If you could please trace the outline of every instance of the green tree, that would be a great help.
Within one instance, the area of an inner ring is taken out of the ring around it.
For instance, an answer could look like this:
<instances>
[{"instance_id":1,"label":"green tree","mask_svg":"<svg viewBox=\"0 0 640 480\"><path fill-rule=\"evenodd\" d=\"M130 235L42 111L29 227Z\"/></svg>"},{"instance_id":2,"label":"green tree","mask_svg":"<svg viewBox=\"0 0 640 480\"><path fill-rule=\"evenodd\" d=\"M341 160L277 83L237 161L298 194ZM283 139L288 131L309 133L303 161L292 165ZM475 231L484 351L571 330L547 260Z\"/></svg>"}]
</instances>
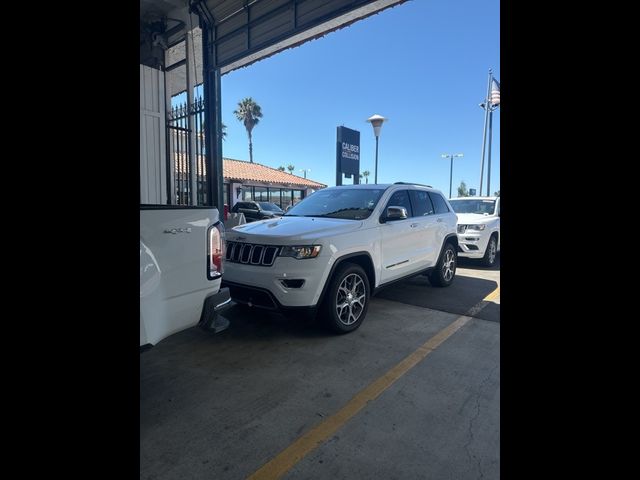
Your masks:
<instances>
[{"instance_id":1,"label":"green tree","mask_svg":"<svg viewBox=\"0 0 640 480\"><path fill-rule=\"evenodd\" d=\"M371 173L367 170L366 170L362 172L362 176L364 176L366 183L367 185L368 183L368 177L370 174Z\"/></svg>"},{"instance_id":2,"label":"green tree","mask_svg":"<svg viewBox=\"0 0 640 480\"><path fill-rule=\"evenodd\" d=\"M249 152L250 162L253 163L252 129L259 123L259 121L263 116L261 108L251 97L247 97L238 102L238 108L233 113L235 114L237 119L243 123L247 131L249 142Z\"/></svg>"},{"instance_id":3,"label":"green tree","mask_svg":"<svg viewBox=\"0 0 640 480\"><path fill-rule=\"evenodd\" d=\"M469 193L465 182L463 181L461 181L460 185L457 189L458 193L458 197L465 197L469 196Z\"/></svg>"},{"instance_id":4,"label":"green tree","mask_svg":"<svg viewBox=\"0 0 640 480\"><path fill-rule=\"evenodd\" d=\"M295 166L291 164L290 163L287 167L287 168L291 174L295 170Z\"/></svg>"},{"instance_id":5,"label":"green tree","mask_svg":"<svg viewBox=\"0 0 640 480\"><path fill-rule=\"evenodd\" d=\"M285 171L285 167L283 166L279 166L277 169L280 171L284 172Z\"/></svg>"},{"instance_id":6,"label":"green tree","mask_svg":"<svg viewBox=\"0 0 640 480\"><path fill-rule=\"evenodd\" d=\"M494 196L495 196L499 197L500 195L500 190L499 190L495 192L494 191Z\"/></svg>"},{"instance_id":7,"label":"green tree","mask_svg":"<svg viewBox=\"0 0 640 480\"><path fill-rule=\"evenodd\" d=\"M223 141L226 140L227 133L226 130L227 127L222 121L221 126L221 136ZM204 136L205 132L205 123L203 119L201 126L201 128L199 134L200 136Z\"/></svg>"}]
</instances>

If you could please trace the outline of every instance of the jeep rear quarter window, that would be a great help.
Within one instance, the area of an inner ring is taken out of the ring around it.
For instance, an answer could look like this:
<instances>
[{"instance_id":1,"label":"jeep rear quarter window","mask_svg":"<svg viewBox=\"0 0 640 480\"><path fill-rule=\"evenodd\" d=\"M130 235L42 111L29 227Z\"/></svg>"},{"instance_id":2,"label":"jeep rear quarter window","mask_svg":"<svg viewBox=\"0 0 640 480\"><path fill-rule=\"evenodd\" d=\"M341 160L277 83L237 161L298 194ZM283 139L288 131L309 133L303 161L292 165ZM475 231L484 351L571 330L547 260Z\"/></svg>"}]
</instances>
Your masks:
<instances>
[{"instance_id":1,"label":"jeep rear quarter window","mask_svg":"<svg viewBox=\"0 0 640 480\"><path fill-rule=\"evenodd\" d=\"M445 213L449 212L449 208L444 200L441 195L434 192L428 192L429 195L433 203L435 209L435 213L438 214Z\"/></svg>"}]
</instances>

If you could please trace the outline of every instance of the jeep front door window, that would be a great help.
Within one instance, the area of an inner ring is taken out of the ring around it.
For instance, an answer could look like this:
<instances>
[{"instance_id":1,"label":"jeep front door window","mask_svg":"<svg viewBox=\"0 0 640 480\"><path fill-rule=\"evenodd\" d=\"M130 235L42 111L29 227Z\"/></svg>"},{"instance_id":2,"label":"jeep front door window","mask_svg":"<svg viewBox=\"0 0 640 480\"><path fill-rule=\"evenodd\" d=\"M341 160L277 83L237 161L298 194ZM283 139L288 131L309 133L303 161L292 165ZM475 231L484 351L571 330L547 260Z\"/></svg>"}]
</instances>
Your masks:
<instances>
[{"instance_id":1,"label":"jeep front door window","mask_svg":"<svg viewBox=\"0 0 640 480\"><path fill-rule=\"evenodd\" d=\"M398 207L403 207L406 209L408 217L412 217L413 213L410 200L409 199L409 195L407 190L401 190L392 194L385 208L385 214L387 209L391 206Z\"/></svg>"}]
</instances>

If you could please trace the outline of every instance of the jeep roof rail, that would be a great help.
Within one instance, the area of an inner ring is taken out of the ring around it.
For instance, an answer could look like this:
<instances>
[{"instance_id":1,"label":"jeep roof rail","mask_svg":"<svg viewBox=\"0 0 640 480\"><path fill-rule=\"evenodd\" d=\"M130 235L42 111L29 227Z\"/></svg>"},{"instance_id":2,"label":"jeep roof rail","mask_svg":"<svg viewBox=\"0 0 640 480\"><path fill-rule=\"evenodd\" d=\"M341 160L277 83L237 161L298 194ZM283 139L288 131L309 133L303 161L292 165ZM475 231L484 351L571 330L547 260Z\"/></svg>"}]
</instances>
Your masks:
<instances>
[{"instance_id":1,"label":"jeep roof rail","mask_svg":"<svg viewBox=\"0 0 640 480\"><path fill-rule=\"evenodd\" d=\"M425 186L430 188L434 188L430 185L428 185L411 182L396 182L393 184L408 185L414 185Z\"/></svg>"}]
</instances>

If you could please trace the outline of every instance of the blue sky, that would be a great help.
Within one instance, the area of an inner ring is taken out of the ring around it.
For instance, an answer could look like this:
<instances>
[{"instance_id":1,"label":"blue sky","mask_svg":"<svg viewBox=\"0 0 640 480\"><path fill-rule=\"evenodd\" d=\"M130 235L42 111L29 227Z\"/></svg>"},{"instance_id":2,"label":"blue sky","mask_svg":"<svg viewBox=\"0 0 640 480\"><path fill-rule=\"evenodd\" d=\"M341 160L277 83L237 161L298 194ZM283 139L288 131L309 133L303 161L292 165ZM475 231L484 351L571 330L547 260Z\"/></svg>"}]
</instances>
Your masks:
<instances>
[{"instance_id":1,"label":"blue sky","mask_svg":"<svg viewBox=\"0 0 640 480\"><path fill-rule=\"evenodd\" d=\"M430 184L448 194L450 161L440 157L444 153L464 153L463 158L453 160L453 197L461 180L471 188L479 188L484 111L478 106L486 94L488 69L492 68L496 78L500 81L499 0L412 0L318 39L222 76L222 118L227 127L227 137L223 144L223 156L248 161L248 140L245 128L233 115L239 101L250 96L261 106L264 116L253 131L254 162L273 167L295 165L297 175L303 176L301 169L311 169L307 177L330 186L335 185L335 157L336 127L341 125L361 131L361 170L370 170L369 183L373 183L375 159L375 137L367 118L377 113L390 119L383 125L379 140L378 184L405 181ZM499 108L493 115L491 194L500 188L500 112ZM486 160L482 192L486 191ZM343 179L343 184L351 184L353 179Z\"/></svg>"}]
</instances>

